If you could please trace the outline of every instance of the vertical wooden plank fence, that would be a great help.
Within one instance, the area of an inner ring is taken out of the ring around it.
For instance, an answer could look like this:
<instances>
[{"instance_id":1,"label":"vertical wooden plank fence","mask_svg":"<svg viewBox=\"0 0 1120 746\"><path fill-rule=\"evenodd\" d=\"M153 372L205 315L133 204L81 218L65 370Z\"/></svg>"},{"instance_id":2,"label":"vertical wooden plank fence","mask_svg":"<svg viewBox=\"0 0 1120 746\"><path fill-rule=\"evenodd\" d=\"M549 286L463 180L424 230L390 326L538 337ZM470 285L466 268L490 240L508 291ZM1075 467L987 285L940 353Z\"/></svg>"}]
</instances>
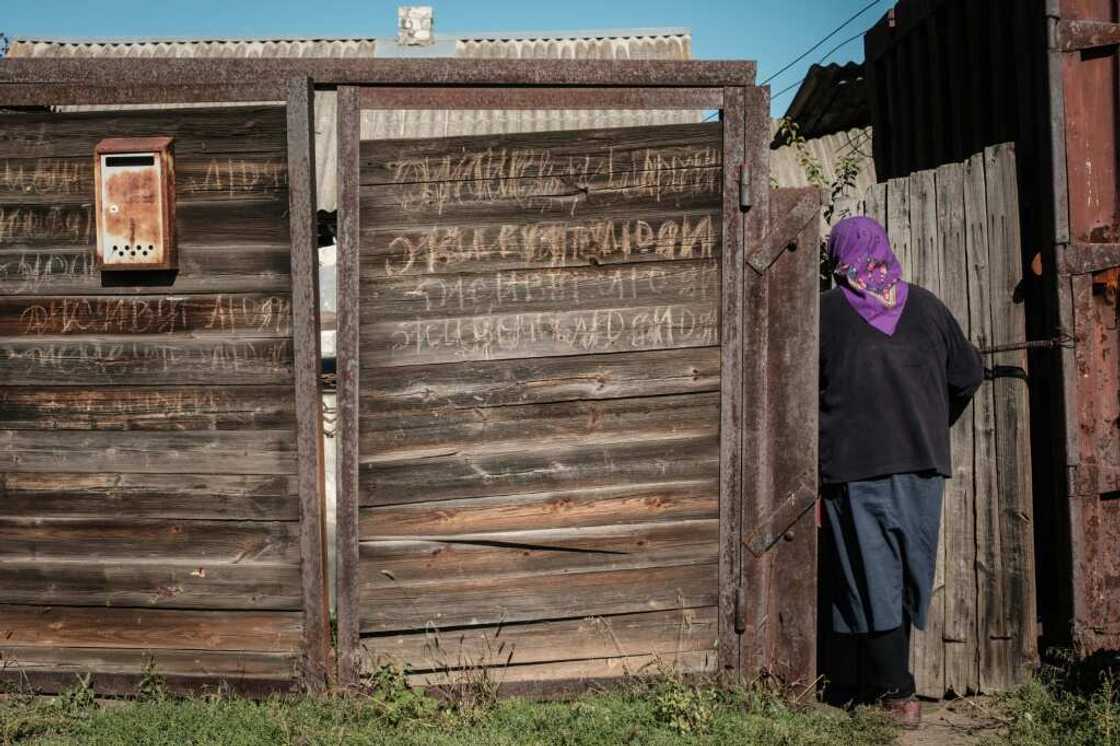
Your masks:
<instances>
[{"instance_id":1,"label":"vertical wooden plank fence","mask_svg":"<svg viewBox=\"0 0 1120 746\"><path fill-rule=\"evenodd\" d=\"M985 383L952 430L953 478L946 485L940 547L929 624L924 632L914 631L912 662L920 695L930 697L1005 689L1023 681L1037 661L1028 394L1026 352L1012 351L985 358L986 365L995 369L996 379ZM1014 146L1000 144L963 162L874 185L865 196L864 213L884 222L907 278L935 293L947 304L970 339L980 347L1021 342L1026 334L1024 311L1015 293L1022 276Z\"/></svg>"}]
</instances>

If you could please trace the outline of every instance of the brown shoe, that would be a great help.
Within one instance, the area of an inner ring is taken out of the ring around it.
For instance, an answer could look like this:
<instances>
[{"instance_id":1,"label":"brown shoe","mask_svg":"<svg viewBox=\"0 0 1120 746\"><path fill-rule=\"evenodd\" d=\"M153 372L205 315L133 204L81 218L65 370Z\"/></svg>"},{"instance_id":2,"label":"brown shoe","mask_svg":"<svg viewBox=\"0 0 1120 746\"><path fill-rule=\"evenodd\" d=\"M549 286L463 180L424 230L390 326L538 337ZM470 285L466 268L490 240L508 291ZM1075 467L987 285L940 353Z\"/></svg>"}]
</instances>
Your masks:
<instances>
[{"instance_id":1,"label":"brown shoe","mask_svg":"<svg viewBox=\"0 0 1120 746\"><path fill-rule=\"evenodd\" d=\"M897 699L883 698L881 707L897 725L907 730L915 730L920 727L921 719L921 704L916 698Z\"/></svg>"}]
</instances>

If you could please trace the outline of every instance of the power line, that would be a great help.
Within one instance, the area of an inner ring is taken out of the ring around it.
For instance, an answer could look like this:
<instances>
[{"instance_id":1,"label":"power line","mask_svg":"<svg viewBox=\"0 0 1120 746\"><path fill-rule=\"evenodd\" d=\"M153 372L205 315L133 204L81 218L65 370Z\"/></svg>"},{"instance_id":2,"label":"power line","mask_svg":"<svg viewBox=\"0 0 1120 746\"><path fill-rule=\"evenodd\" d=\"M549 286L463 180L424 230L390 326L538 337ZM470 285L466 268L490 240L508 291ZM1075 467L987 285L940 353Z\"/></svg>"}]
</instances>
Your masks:
<instances>
[{"instance_id":1,"label":"power line","mask_svg":"<svg viewBox=\"0 0 1120 746\"><path fill-rule=\"evenodd\" d=\"M862 31L854 35L832 49L819 59L818 64L822 63L838 51L848 44L864 36L865 31ZM800 86L806 79L807 75L795 83L787 87L777 94L772 97L775 100L786 93Z\"/></svg>"},{"instance_id":2,"label":"power line","mask_svg":"<svg viewBox=\"0 0 1120 746\"><path fill-rule=\"evenodd\" d=\"M872 0L869 3L794 60L762 82L762 85L765 85L786 72L819 48L845 28L883 0Z\"/></svg>"}]
</instances>

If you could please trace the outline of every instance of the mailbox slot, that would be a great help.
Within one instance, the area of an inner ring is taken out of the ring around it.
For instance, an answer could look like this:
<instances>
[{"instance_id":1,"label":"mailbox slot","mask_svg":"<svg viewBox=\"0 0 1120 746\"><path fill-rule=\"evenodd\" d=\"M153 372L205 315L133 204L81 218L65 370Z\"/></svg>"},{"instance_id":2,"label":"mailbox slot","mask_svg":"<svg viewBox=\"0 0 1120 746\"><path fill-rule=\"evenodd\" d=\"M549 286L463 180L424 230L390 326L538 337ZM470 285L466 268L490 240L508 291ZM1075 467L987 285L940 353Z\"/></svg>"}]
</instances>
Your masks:
<instances>
[{"instance_id":1,"label":"mailbox slot","mask_svg":"<svg viewBox=\"0 0 1120 746\"><path fill-rule=\"evenodd\" d=\"M164 270L177 268L177 256L174 237L174 169L171 138L163 137L143 138L111 138L100 141L95 150L95 181L97 232L96 266L102 270Z\"/></svg>"}]
</instances>

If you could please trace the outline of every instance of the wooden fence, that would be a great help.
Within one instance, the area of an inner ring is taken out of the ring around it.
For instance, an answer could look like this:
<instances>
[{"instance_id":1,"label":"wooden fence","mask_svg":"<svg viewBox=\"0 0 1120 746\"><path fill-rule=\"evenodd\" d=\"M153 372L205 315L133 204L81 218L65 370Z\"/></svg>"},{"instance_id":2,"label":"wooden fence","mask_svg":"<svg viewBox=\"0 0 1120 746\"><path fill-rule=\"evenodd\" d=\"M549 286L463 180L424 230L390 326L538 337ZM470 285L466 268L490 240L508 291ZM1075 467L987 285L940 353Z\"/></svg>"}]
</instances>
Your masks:
<instances>
[{"instance_id":1,"label":"wooden fence","mask_svg":"<svg viewBox=\"0 0 1120 746\"><path fill-rule=\"evenodd\" d=\"M321 559L314 464L298 445L297 429L318 424L315 409L297 408L297 361L314 343L314 324L299 326L298 288L311 288L311 255L293 258L288 169L289 127L284 106L163 111L5 114L0 139L0 680L47 691L72 686L77 672L89 672L101 692L130 692L150 669L183 688L224 681L251 691L290 686L302 672L320 680L326 663L321 581L314 576ZM177 273L101 273L94 268L94 147L104 136L173 136L179 265Z\"/></svg>"},{"instance_id":2,"label":"wooden fence","mask_svg":"<svg viewBox=\"0 0 1120 746\"><path fill-rule=\"evenodd\" d=\"M940 698L943 694L1002 690L1023 681L1037 661L1027 362L1026 351L1013 351L985 357L998 377L985 383L952 431L953 475L946 488L940 548L928 629L914 634L911 656L920 695ZM1025 335L1024 308L1016 292L1022 277L1015 153L1012 145L999 145L967 160L873 186L867 193L863 212L885 224L907 277L941 297L979 348L1022 341Z\"/></svg>"}]
</instances>

